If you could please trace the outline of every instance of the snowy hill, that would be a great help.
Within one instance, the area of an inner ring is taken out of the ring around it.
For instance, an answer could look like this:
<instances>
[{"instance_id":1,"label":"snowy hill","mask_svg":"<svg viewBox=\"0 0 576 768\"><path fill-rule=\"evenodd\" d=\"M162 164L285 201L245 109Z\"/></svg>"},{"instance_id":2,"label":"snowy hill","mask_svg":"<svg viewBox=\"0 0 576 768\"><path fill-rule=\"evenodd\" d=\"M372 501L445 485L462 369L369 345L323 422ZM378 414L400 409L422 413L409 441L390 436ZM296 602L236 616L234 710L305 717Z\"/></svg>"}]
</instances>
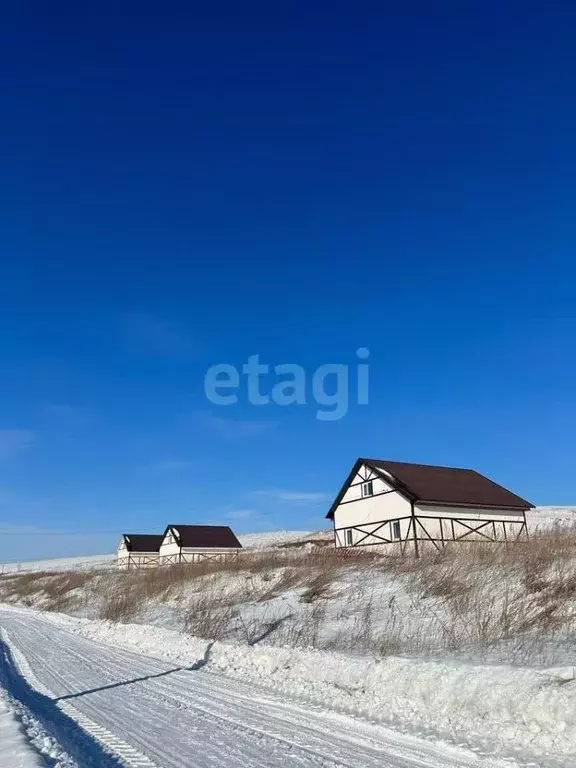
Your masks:
<instances>
[{"instance_id":1,"label":"snowy hill","mask_svg":"<svg viewBox=\"0 0 576 768\"><path fill-rule=\"evenodd\" d=\"M576 506L568 506L564 507L554 506L539 506L527 513L527 518L529 530L533 531L537 529L542 530L556 526L564 526L576 523Z\"/></svg>"},{"instance_id":2,"label":"snowy hill","mask_svg":"<svg viewBox=\"0 0 576 768\"><path fill-rule=\"evenodd\" d=\"M46 571L89 570L99 568L106 568L111 566L115 559L115 555L111 554L101 554L101 555L54 558L42 560L11 562L0 564L0 574L9 572Z\"/></svg>"},{"instance_id":3,"label":"snowy hill","mask_svg":"<svg viewBox=\"0 0 576 768\"><path fill-rule=\"evenodd\" d=\"M107 568L114 565L115 554L103 554L101 555L58 558L30 561L8 562L0 565L0 574L9 572L82 570ZM313 532L305 531L291 531L283 530L244 534L237 536L245 549L264 549L295 544L299 542L322 541L328 539L332 533L328 531Z\"/></svg>"}]
</instances>

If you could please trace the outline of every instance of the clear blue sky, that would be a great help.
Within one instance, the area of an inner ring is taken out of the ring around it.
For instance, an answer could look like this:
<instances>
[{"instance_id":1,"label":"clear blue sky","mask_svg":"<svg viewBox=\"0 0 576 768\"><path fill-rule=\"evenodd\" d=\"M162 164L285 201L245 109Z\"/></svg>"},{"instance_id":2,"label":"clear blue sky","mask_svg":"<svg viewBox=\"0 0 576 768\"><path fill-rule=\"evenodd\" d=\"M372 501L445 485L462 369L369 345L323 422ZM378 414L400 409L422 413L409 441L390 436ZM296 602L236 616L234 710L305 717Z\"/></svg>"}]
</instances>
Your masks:
<instances>
[{"instance_id":1,"label":"clear blue sky","mask_svg":"<svg viewBox=\"0 0 576 768\"><path fill-rule=\"evenodd\" d=\"M321 527L328 502L358 455L475 467L539 504L575 503L575 207L576 125L573 3L456 2L387 4L358 2L168 3L20 3L4 8L0 39L1 178L0 195L0 558L109 551L119 530L159 531L167 521L232 523L237 530ZM351 405L345 418L330 423L316 419L317 406L251 406L242 387L235 406L214 406L204 396L204 372L216 362L240 366L254 353L270 365L298 363L309 375L326 362L355 365L357 347L370 348L370 405Z\"/></svg>"}]
</instances>

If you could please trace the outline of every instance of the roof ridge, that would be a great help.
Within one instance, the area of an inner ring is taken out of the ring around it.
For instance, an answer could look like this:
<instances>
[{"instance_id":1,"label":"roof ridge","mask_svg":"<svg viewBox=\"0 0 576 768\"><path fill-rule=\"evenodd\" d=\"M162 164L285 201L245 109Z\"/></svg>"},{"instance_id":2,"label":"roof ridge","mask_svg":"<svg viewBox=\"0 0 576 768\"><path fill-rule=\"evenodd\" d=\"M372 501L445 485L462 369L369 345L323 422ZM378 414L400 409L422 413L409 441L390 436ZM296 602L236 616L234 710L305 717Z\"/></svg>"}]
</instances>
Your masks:
<instances>
[{"instance_id":1,"label":"roof ridge","mask_svg":"<svg viewBox=\"0 0 576 768\"><path fill-rule=\"evenodd\" d=\"M422 467L433 468L447 469L468 472L474 472L477 474L482 475L478 471L468 467L456 467L448 465L427 464L418 462L413 462L383 459L364 457L359 457L359 460L365 462L380 462L388 464L398 464Z\"/></svg>"},{"instance_id":2,"label":"roof ridge","mask_svg":"<svg viewBox=\"0 0 576 768\"><path fill-rule=\"evenodd\" d=\"M194 527L201 528L199 527L206 528L228 528L231 526L223 524L221 525L205 524L201 524L187 523L181 524L173 523L169 523L167 527Z\"/></svg>"}]
</instances>

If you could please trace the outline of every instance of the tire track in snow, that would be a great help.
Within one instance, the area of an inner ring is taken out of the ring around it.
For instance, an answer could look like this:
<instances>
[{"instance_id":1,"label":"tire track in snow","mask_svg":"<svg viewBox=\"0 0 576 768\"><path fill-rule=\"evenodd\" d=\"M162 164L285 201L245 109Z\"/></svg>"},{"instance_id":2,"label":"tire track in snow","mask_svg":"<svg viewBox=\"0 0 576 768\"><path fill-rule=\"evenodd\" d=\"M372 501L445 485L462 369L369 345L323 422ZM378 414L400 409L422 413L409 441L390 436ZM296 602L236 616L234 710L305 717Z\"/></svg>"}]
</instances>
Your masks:
<instances>
[{"instance_id":1,"label":"tire track in snow","mask_svg":"<svg viewBox=\"0 0 576 768\"><path fill-rule=\"evenodd\" d=\"M37 614L17 614L6 611L0 613L3 623L10 628L11 643L26 657L36 679L57 697L74 698L74 709L109 737L117 739L162 768L182 768L185 764L199 768L277 768L321 766L344 768L445 768L494 768L505 763L481 758L466 751L431 743L342 715L320 711L261 692L246 684L208 673L173 667L170 663L97 642L59 628ZM63 699L58 704L69 704L70 699ZM137 757L131 752L126 760ZM144 765L136 761L126 765Z\"/></svg>"},{"instance_id":2,"label":"tire track in snow","mask_svg":"<svg viewBox=\"0 0 576 768\"><path fill-rule=\"evenodd\" d=\"M234 694L235 717L230 716L230 693L228 681L224 682L225 690L221 694L216 687L223 682L219 677L206 675L207 680L196 681L194 688L195 698L191 701L189 680L179 680L177 673L170 677L171 682L167 683L160 679L151 679L154 686L153 703L157 706L160 694L166 706L176 703L182 708L190 711L197 723L201 719L206 725L206 730L223 727L237 734L249 735L258 742L259 759L265 744L268 750L276 751L280 745L292 753L299 751L312 762L337 768L357 768L359 755L364 749L359 740L353 762L349 761L336 742L327 742L325 729L317 733L311 728L303 725L302 714L295 717L286 706L252 695L242 695ZM130 664L130 670L137 675L150 675L151 662L158 669L165 670L166 662L139 657L131 652L114 649L114 655L108 659L104 672L107 678L116 680L126 672L126 659ZM86 664L94 663L93 657L69 647L66 652ZM254 705L256 701L266 707L266 719L254 717ZM397 749L397 763L398 767L414 765L412 761L406 762ZM312 744L308 745L300 743L298 737L301 730ZM421 766L437 766L437 762L425 759L423 753ZM370 749L382 755L382 747L373 742ZM259 760L250 764L267 766L269 762ZM139 711L143 709L142 691L139 695ZM205 697L203 689L209 687L209 698ZM76 635L71 634L71 640L77 639ZM145 693L145 697L149 702L150 696ZM333 749L338 755L329 754ZM85 642L99 646L90 640ZM116 656L126 657L119 660ZM278 731L273 733L271 727ZM374 755L367 756L372 760Z\"/></svg>"},{"instance_id":3,"label":"tire track in snow","mask_svg":"<svg viewBox=\"0 0 576 768\"><path fill-rule=\"evenodd\" d=\"M55 705L65 714L73 720L88 734L103 746L107 750L118 756L124 765L130 768L159 768L149 758L130 745L126 743L102 726L87 717L66 701L54 701ZM39 681L29 664L26 658L11 640L9 634L4 630L0 628L0 638L9 650L17 671L35 691L46 698L54 700L55 696L43 683Z\"/></svg>"}]
</instances>

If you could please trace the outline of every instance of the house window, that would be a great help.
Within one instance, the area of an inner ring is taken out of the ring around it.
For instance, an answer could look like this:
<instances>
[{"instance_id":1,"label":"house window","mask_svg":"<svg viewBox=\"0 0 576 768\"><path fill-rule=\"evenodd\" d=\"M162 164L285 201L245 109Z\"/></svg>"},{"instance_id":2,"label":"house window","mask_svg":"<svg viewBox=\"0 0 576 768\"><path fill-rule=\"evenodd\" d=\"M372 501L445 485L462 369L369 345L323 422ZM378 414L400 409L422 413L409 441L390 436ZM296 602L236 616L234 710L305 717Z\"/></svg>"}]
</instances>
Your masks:
<instances>
[{"instance_id":1,"label":"house window","mask_svg":"<svg viewBox=\"0 0 576 768\"><path fill-rule=\"evenodd\" d=\"M392 539L398 540L401 538L401 534L400 521L393 521L391 525L392 527Z\"/></svg>"},{"instance_id":2,"label":"house window","mask_svg":"<svg viewBox=\"0 0 576 768\"><path fill-rule=\"evenodd\" d=\"M362 497L366 497L373 496L373 481L369 481L362 484Z\"/></svg>"},{"instance_id":3,"label":"house window","mask_svg":"<svg viewBox=\"0 0 576 768\"><path fill-rule=\"evenodd\" d=\"M352 546L353 544L353 531L350 529L346 529L345 534L345 542L346 546Z\"/></svg>"}]
</instances>

